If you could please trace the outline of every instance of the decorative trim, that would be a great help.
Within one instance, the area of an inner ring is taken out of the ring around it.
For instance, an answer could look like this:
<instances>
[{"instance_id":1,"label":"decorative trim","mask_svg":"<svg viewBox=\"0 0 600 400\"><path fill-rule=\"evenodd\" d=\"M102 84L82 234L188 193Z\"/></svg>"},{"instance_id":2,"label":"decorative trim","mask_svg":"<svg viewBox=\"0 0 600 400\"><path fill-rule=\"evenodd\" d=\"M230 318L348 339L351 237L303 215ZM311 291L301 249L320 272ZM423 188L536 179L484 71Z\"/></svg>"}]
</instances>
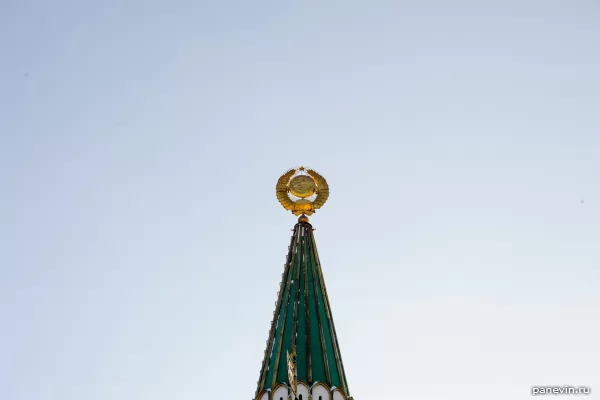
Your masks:
<instances>
[{"instance_id":1,"label":"decorative trim","mask_svg":"<svg viewBox=\"0 0 600 400\"><path fill-rule=\"evenodd\" d=\"M315 261L315 262L311 262L311 266L313 277L313 281L314 291L316 306L318 321L319 331L323 356L325 367L325 371L327 382L330 383L331 379L327 354L327 351L325 343L323 327L322 325L321 312L319 305L319 300L317 284L317 278L316 263L315 254L311 250L310 255L311 261ZM314 242L312 247L314 248Z\"/></svg>"},{"instance_id":2,"label":"decorative trim","mask_svg":"<svg viewBox=\"0 0 600 400\"><path fill-rule=\"evenodd\" d=\"M322 270L315 239L311 233L311 239L315 254L323 297L325 307L326 311L326 315L329 325L330 334L332 338L332 343L336 360L336 364L339 372L341 384L345 392L348 392L348 388L340 350L339 349L339 345L332 315L325 282L323 275Z\"/></svg>"},{"instance_id":3,"label":"decorative trim","mask_svg":"<svg viewBox=\"0 0 600 400\"><path fill-rule=\"evenodd\" d=\"M270 393L271 400L278 400L274 398L273 397L278 389L282 387L284 387L286 390L286 399L284 400L288 400L290 394L290 390L288 385L282 382L283 383L278 383L277 385L273 387L271 394Z\"/></svg>"},{"instance_id":4,"label":"decorative trim","mask_svg":"<svg viewBox=\"0 0 600 400\"><path fill-rule=\"evenodd\" d=\"M332 398L333 394L331 392L330 387L327 383L319 381L316 381L311 387L310 393L310 397L314 400L319 400L316 392L318 388L323 389L324 393L329 400L333 400ZM322 399L325 400L327 399Z\"/></svg>"},{"instance_id":5,"label":"decorative trim","mask_svg":"<svg viewBox=\"0 0 600 400\"><path fill-rule=\"evenodd\" d=\"M256 400L262 400L262 396L263 397L265 393L266 394L268 395L267 400L272 400L271 397L271 389L269 388L270 389L263 390L258 393L255 399Z\"/></svg>"},{"instance_id":6,"label":"decorative trim","mask_svg":"<svg viewBox=\"0 0 600 400\"><path fill-rule=\"evenodd\" d=\"M309 398L311 394L310 387L307 382L303 381L298 381L298 391L297 396L298 400L299 400L299 396L302 388L302 390L306 390L307 398L302 400L308 400L308 396Z\"/></svg>"},{"instance_id":7,"label":"decorative trim","mask_svg":"<svg viewBox=\"0 0 600 400\"><path fill-rule=\"evenodd\" d=\"M347 400L348 398L348 397L344 391L343 388L337 387L332 387L331 390L332 396L332 400L333 400L333 396L335 392L339 392L343 397L344 400Z\"/></svg>"},{"instance_id":8,"label":"decorative trim","mask_svg":"<svg viewBox=\"0 0 600 400\"><path fill-rule=\"evenodd\" d=\"M278 370L280 359L281 351L283 343L283 335L285 331L285 324L288 308L286 305L283 313L281 323L282 323L281 330L279 337L278 352L277 350L275 365L274 363L273 379L272 377L271 387L274 387L276 385ZM287 304L289 300L291 285L290 277L293 272L293 266L290 267L288 273L288 277L286 278L287 286L287 294L285 302ZM296 231L294 237L294 241L292 247L290 251L290 260L294 254L294 250L297 246L297 242L298 236Z\"/></svg>"},{"instance_id":9,"label":"decorative trim","mask_svg":"<svg viewBox=\"0 0 600 400\"><path fill-rule=\"evenodd\" d=\"M306 246L306 242L303 237L302 227L300 227L299 244L297 258L297 263L296 276L294 279L296 286L296 290L294 300L293 318L292 337L292 348L295 348L296 342L297 329L298 319L298 306L300 290L300 277L301 275L303 251Z\"/></svg>"},{"instance_id":10,"label":"decorative trim","mask_svg":"<svg viewBox=\"0 0 600 400\"><path fill-rule=\"evenodd\" d=\"M320 386L324 387L328 392L331 391L330 386L325 382L319 381L315 381L310 387L311 394L315 387Z\"/></svg>"},{"instance_id":11,"label":"decorative trim","mask_svg":"<svg viewBox=\"0 0 600 400\"><path fill-rule=\"evenodd\" d=\"M305 284L304 296L305 294L305 314L306 336L307 362L307 376L308 382L312 382L312 360L310 338L310 312L308 292L309 293L308 266L306 261L304 265L306 269L304 272ZM304 251L304 260L308 261L308 247L310 246L305 246ZM309 232L309 227L306 227L306 231Z\"/></svg>"},{"instance_id":12,"label":"decorative trim","mask_svg":"<svg viewBox=\"0 0 600 400\"><path fill-rule=\"evenodd\" d=\"M268 366L271 356L277 324L277 318L275 318L275 313L280 309L286 281L285 277L289 271L291 263L291 258L292 252L289 250L286 263L282 277L275 310L273 314L273 318L265 352L258 384L256 391L256 397L265 386ZM296 234L294 233L291 238L289 247L290 249L293 245Z\"/></svg>"},{"instance_id":13,"label":"decorative trim","mask_svg":"<svg viewBox=\"0 0 600 400\"><path fill-rule=\"evenodd\" d=\"M289 375L290 371L288 371L288 380L291 387L291 391L297 396L297 375L296 350L296 342L298 318L298 305L300 289L300 274L302 267L302 251L306 244L303 236L302 227L300 227L299 242L297 246L296 271L296 275L292 282L294 282L295 286L293 317L292 335L290 343L294 359L293 362L293 371L295 383L291 382ZM290 291L291 289L291 282L290 284Z\"/></svg>"}]
</instances>

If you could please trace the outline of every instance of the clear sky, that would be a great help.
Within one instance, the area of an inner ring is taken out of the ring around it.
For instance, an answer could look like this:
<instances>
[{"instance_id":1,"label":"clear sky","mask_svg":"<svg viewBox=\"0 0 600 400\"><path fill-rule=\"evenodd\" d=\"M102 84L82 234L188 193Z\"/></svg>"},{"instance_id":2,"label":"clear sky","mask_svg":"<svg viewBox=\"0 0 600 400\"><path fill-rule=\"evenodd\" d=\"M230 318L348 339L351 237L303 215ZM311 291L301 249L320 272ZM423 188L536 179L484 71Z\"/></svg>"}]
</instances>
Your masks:
<instances>
[{"instance_id":1,"label":"clear sky","mask_svg":"<svg viewBox=\"0 0 600 400\"><path fill-rule=\"evenodd\" d=\"M376 399L447 400L529 400L532 385L586 385L600 394L600 4L596 1L214 1L46 1L0 0L0 398L7 400L132 400L252 399L255 390L294 217L280 207L273 192L277 178L292 166L309 165L327 177L332 191L328 203L312 217L351 393L358 400Z\"/></svg>"}]
</instances>

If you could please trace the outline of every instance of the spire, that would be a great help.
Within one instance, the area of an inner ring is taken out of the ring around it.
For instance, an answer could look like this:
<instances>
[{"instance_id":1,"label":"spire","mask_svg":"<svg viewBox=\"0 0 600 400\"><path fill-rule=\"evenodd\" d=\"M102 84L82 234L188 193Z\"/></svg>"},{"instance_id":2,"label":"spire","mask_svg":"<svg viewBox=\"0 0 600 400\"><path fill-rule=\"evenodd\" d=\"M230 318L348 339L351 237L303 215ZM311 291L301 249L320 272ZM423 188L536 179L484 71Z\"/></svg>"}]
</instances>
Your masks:
<instances>
[{"instance_id":1,"label":"spire","mask_svg":"<svg viewBox=\"0 0 600 400\"><path fill-rule=\"evenodd\" d=\"M348 400L349 392L329 301L313 233L313 229L306 216L302 215L294 228L280 287L255 396L255 400L288 400L288 394L290 399L307 400L311 398L315 400Z\"/></svg>"}]
</instances>

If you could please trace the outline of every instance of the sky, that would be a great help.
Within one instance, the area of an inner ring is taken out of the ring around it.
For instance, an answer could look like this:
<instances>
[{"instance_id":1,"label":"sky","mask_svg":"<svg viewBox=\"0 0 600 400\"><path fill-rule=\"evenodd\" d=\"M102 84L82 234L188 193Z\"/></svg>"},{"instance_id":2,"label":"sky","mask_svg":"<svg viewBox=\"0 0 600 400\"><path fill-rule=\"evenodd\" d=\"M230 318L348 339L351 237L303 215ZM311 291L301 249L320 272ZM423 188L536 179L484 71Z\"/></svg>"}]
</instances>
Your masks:
<instances>
[{"instance_id":1,"label":"sky","mask_svg":"<svg viewBox=\"0 0 600 400\"><path fill-rule=\"evenodd\" d=\"M600 4L595 1L272 1L57 1L0 0L0 397L4 400L130 400L253 399L289 241L296 218L281 207L275 198L275 181L289 168L303 165L317 169L329 182L331 194L326 206L311 216L351 393L355 399L474 400L529 399L533 386L590 386L592 399L600 398L600 56Z\"/></svg>"}]
</instances>

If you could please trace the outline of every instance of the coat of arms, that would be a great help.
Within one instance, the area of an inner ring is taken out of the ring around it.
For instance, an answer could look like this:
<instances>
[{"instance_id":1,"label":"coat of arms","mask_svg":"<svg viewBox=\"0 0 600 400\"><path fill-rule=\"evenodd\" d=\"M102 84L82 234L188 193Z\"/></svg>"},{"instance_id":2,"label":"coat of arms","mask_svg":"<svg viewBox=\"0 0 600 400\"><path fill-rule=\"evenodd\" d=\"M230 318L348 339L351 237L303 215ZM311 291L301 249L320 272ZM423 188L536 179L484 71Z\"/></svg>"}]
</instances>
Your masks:
<instances>
[{"instance_id":1,"label":"coat of arms","mask_svg":"<svg viewBox=\"0 0 600 400\"><path fill-rule=\"evenodd\" d=\"M282 206L287 210L298 216L304 214L309 216L324 205L329 196L329 187L325 179L314 170L301 167L297 169L292 169L280 177L276 186L276 192L277 198Z\"/></svg>"}]
</instances>

